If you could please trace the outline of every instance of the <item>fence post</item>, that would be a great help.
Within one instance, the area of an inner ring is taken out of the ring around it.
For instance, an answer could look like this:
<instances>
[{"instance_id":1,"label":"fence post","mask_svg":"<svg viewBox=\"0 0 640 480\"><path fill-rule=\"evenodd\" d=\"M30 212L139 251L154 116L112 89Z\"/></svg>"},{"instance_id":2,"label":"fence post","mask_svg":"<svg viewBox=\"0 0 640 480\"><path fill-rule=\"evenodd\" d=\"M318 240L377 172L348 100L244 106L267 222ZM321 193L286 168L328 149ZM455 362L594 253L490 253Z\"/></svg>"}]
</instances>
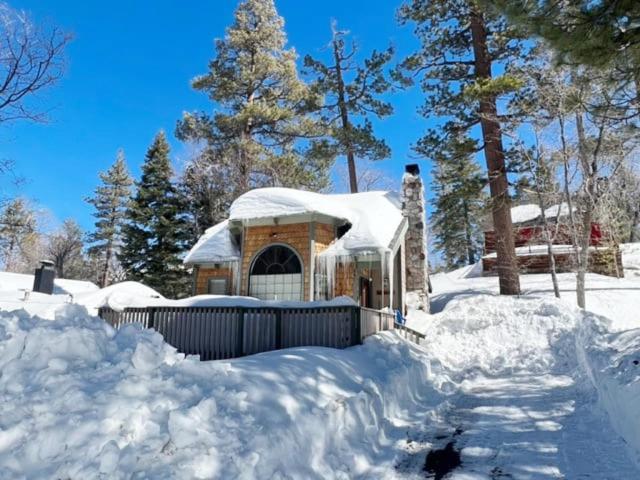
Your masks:
<instances>
[{"instance_id":1,"label":"fence post","mask_svg":"<svg viewBox=\"0 0 640 480\"><path fill-rule=\"evenodd\" d=\"M351 344L352 345L358 345L362 343L361 332L361 312L360 307L355 306L351 308Z\"/></svg>"},{"instance_id":2,"label":"fence post","mask_svg":"<svg viewBox=\"0 0 640 480\"><path fill-rule=\"evenodd\" d=\"M235 353L235 357L239 357L243 356L244 326L245 308L239 306L238 311L238 321L236 342Z\"/></svg>"},{"instance_id":3,"label":"fence post","mask_svg":"<svg viewBox=\"0 0 640 480\"><path fill-rule=\"evenodd\" d=\"M146 328L154 329L155 327L155 309L154 307L150 307L146 310L148 311L147 324Z\"/></svg>"},{"instance_id":4,"label":"fence post","mask_svg":"<svg viewBox=\"0 0 640 480\"><path fill-rule=\"evenodd\" d=\"M275 312L276 317L275 318L275 349L282 349L282 313L281 309L276 309Z\"/></svg>"}]
</instances>

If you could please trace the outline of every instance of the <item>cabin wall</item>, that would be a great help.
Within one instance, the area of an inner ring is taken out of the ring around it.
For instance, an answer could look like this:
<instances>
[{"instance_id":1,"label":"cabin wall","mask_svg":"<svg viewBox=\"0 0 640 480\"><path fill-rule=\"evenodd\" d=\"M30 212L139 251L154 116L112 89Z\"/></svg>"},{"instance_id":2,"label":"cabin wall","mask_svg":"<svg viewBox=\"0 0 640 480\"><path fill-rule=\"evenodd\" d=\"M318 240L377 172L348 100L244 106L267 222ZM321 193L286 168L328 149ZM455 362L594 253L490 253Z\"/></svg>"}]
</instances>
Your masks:
<instances>
[{"instance_id":1,"label":"cabin wall","mask_svg":"<svg viewBox=\"0 0 640 480\"><path fill-rule=\"evenodd\" d=\"M282 244L290 247L297 252L302 261L304 282L303 289L303 298L306 302L311 300L311 284L315 268L311 268L316 256L327 248L335 238L335 227L329 224L308 222L292 224L260 226L249 226L244 228L241 268L241 295L248 295L249 287L249 274L252 262L256 254L273 244Z\"/></svg>"},{"instance_id":2,"label":"cabin wall","mask_svg":"<svg viewBox=\"0 0 640 480\"><path fill-rule=\"evenodd\" d=\"M593 273L620 278L624 276L622 264L621 251L616 247L590 251L587 271ZM545 253L538 255L522 255L517 257L519 269L521 273L550 273L549 259ZM575 257L570 253L555 253L556 273L567 273L575 271ZM497 263L496 258L482 258L483 275L497 275Z\"/></svg>"},{"instance_id":3,"label":"cabin wall","mask_svg":"<svg viewBox=\"0 0 640 480\"><path fill-rule=\"evenodd\" d=\"M334 297L345 296L353 298L357 301L359 294L355 285L356 281L356 267L354 262L336 264L335 284L334 289Z\"/></svg>"},{"instance_id":4,"label":"cabin wall","mask_svg":"<svg viewBox=\"0 0 640 480\"><path fill-rule=\"evenodd\" d=\"M513 233L516 248L531 245L542 245L546 244L544 237L544 228L540 226L514 226ZM553 236L553 244L558 245L569 245L573 244L570 226L561 224L556 232L555 225L550 225ZM488 231L484 233L485 244L484 242L484 255L496 252L496 235L495 231ZM604 238L600 226L594 222L591 227L591 231L590 246L602 246Z\"/></svg>"},{"instance_id":5,"label":"cabin wall","mask_svg":"<svg viewBox=\"0 0 640 480\"><path fill-rule=\"evenodd\" d=\"M294 224L245 227L244 232L241 267L241 295L248 295L249 289L249 274L252 262L256 255L271 244L282 244L290 247L297 252L302 261L304 282L303 289L303 297L304 301L309 301L310 243L310 224L306 223Z\"/></svg>"},{"instance_id":6,"label":"cabin wall","mask_svg":"<svg viewBox=\"0 0 640 480\"><path fill-rule=\"evenodd\" d=\"M218 267L205 267L203 266L195 268L194 273L195 278L194 281L194 295L203 295L209 293L208 288L209 280L213 278L222 278L227 279L228 290L228 294L233 294L235 291L235 281L232 268L228 265L222 265Z\"/></svg>"}]
</instances>

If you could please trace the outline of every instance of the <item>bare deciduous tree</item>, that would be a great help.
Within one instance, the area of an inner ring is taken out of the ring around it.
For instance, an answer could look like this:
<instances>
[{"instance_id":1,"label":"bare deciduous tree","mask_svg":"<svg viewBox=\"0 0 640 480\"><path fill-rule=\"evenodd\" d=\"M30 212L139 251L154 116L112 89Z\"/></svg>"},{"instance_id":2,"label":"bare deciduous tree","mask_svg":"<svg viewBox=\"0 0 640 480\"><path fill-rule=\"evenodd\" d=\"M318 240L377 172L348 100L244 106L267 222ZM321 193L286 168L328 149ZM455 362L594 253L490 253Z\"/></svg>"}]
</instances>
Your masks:
<instances>
[{"instance_id":1,"label":"bare deciduous tree","mask_svg":"<svg viewBox=\"0 0 640 480\"><path fill-rule=\"evenodd\" d=\"M83 233L77 223L74 220L66 219L60 229L51 236L48 245L48 253L50 258L54 263L57 278L66 278L77 279L85 277L86 269L86 261L83 250Z\"/></svg>"},{"instance_id":2,"label":"bare deciduous tree","mask_svg":"<svg viewBox=\"0 0 640 480\"><path fill-rule=\"evenodd\" d=\"M43 112L28 100L35 94L55 83L62 75L64 68L64 49L72 37L55 27L47 28L34 24L27 12L15 10L5 3L0 3L0 123L20 119L43 121L45 117Z\"/></svg>"}]
</instances>

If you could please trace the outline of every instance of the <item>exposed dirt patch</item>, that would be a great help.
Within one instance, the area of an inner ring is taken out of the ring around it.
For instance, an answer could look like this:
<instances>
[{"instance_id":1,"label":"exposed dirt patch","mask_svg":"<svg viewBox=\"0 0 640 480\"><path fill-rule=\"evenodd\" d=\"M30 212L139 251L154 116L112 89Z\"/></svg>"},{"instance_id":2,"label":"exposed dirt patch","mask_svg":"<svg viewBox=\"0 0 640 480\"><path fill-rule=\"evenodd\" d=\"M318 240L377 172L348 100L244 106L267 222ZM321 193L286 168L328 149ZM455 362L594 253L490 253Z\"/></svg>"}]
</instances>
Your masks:
<instances>
[{"instance_id":1,"label":"exposed dirt patch","mask_svg":"<svg viewBox=\"0 0 640 480\"><path fill-rule=\"evenodd\" d=\"M455 449L455 441L450 441L444 448L436 450L431 450L427 455L424 470L433 476L433 480L441 480L446 475L455 469L461 466L460 452Z\"/></svg>"}]
</instances>

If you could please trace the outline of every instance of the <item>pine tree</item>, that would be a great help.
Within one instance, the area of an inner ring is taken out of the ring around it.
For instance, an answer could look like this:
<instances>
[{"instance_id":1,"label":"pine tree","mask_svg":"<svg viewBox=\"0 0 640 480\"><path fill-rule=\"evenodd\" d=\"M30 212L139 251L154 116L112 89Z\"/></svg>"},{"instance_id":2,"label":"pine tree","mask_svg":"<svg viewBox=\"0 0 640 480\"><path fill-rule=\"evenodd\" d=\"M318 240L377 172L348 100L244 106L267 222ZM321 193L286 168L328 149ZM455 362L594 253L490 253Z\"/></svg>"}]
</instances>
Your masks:
<instances>
[{"instance_id":1,"label":"pine tree","mask_svg":"<svg viewBox=\"0 0 640 480\"><path fill-rule=\"evenodd\" d=\"M335 21L332 25L331 60L326 63L307 55L304 60L305 67L316 77L314 85L317 92L326 98L320 110L323 123L328 129L331 142L329 146L338 155L346 156L348 168L351 194L358 192L358 177L356 171L356 157L372 160L380 160L389 157L391 152L386 143L374 135L370 117L382 118L392 114L393 108L390 103L378 98L390 90L391 84L385 74L384 69L393 56L393 48L380 52L375 51L360 65L356 64L354 58L359 51L353 41L348 49L346 45L347 32L337 30Z\"/></svg>"},{"instance_id":2,"label":"pine tree","mask_svg":"<svg viewBox=\"0 0 640 480\"><path fill-rule=\"evenodd\" d=\"M434 209L432 216L432 229L435 237L434 242L435 248L442 253L446 266L450 270L475 263L482 249L479 223L482 216L485 200L483 189L486 182L483 178L481 170L472 157L466 154L466 141L454 140L450 146L450 150L437 159L433 173Z\"/></svg>"},{"instance_id":3,"label":"pine tree","mask_svg":"<svg viewBox=\"0 0 640 480\"><path fill-rule=\"evenodd\" d=\"M635 71L634 75L640 76L640 3L636 1L604 0L567 0L560 2L553 0L541 0L533 2L528 0L482 0L486 4L491 5L508 15L510 21L528 29L532 33L543 37L560 55L563 60L598 67L609 67L621 59L625 61L627 70Z\"/></svg>"},{"instance_id":4,"label":"pine tree","mask_svg":"<svg viewBox=\"0 0 640 480\"><path fill-rule=\"evenodd\" d=\"M422 44L420 49L403 62L402 68L412 76L420 76L420 84L427 97L421 113L429 118L435 115L446 119L437 128L429 131L418 143L416 149L421 155L431 158L441 156L444 148L457 138L471 136L479 129L482 142L465 143L469 156L483 150L487 167L487 177L491 195L491 209L497 240L497 259L501 294L518 294L520 290L517 264L510 211L511 206L505 156L498 105L498 98L518 89L518 83L509 74L494 76L494 72L510 63L516 63L524 56L523 45L516 31L508 26L502 18L480 8L476 0L411 0L400 8L401 23L414 22L416 34Z\"/></svg>"},{"instance_id":5,"label":"pine tree","mask_svg":"<svg viewBox=\"0 0 640 480\"><path fill-rule=\"evenodd\" d=\"M124 153L121 149L114 163L107 172L100 173L101 185L96 188L94 196L85 200L95 207L94 216L97 220L95 224L95 231L89 235L88 240L92 245L89 250L91 257L96 260L101 259L97 272L98 282L101 287L107 286L111 282L112 263L116 259L115 254L120 244L120 237L122 225L124 221L127 204L131 193L132 180L127 170Z\"/></svg>"},{"instance_id":6,"label":"pine tree","mask_svg":"<svg viewBox=\"0 0 640 480\"><path fill-rule=\"evenodd\" d=\"M206 93L216 106L216 114L196 113L186 114L178 124L177 135L181 140L205 143L215 154L208 157L222 168L229 170L227 177L234 183L227 185L235 197L254 187L265 186L282 186L315 190L328 186L328 172L333 159L317 151L307 154L307 143L304 139L316 138L323 132L309 114L317 106L319 99L298 76L295 50L285 48L287 42L283 19L278 15L273 0L245 0L237 6L234 23L227 29L225 37L216 41L216 56L209 64L209 72L193 79L192 85L195 90Z\"/></svg>"},{"instance_id":7,"label":"pine tree","mask_svg":"<svg viewBox=\"0 0 640 480\"><path fill-rule=\"evenodd\" d=\"M37 241L36 221L34 213L29 209L24 200L20 198L16 198L7 204L0 214L0 253L3 269L12 272L21 272L26 270L29 266L28 255Z\"/></svg>"},{"instance_id":8,"label":"pine tree","mask_svg":"<svg viewBox=\"0 0 640 480\"><path fill-rule=\"evenodd\" d=\"M172 182L173 173L169 157L170 148L165 135L161 130L156 136L146 155L142 170L141 178L136 184L136 193L126 211L126 222L122 228L123 245L118 257L129 279L143 282L167 296L174 297L184 295L188 290L188 278L179 256L185 251L188 237L188 227L185 220L183 204L176 187Z\"/></svg>"},{"instance_id":9,"label":"pine tree","mask_svg":"<svg viewBox=\"0 0 640 480\"><path fill-rule=\"evenodd\" d=\"M623 121L628 122L630 118L640 116L640 2L633 0L624 1L616 0L565 0L561 2L549 0L530 1L526 0L482 0L485 4L498 9L506 15L511 23L523 29L533 36L541 37L554 50L557 61L566 65L579 65L598 68L591 74L606 75L608 81L616 84L616 92L610 92L619 108L624 106Z\"/></svg>"}]
</instances>

